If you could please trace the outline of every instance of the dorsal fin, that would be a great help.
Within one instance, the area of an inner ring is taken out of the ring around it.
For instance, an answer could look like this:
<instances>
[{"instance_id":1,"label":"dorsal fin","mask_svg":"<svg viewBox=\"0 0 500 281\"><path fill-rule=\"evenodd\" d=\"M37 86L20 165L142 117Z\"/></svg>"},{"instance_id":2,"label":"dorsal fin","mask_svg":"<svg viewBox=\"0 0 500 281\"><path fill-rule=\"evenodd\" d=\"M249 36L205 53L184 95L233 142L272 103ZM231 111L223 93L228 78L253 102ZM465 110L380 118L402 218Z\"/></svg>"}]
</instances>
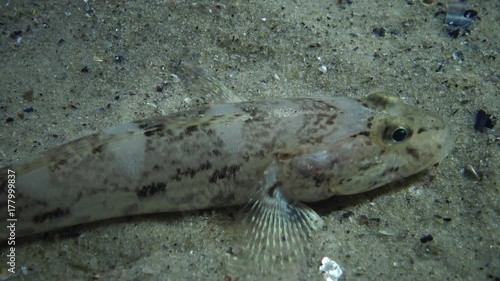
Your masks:
<instances>
[{"instance_id":1,"label":"dorsal fin","mask_svg":"<svg viewBox=\"0 0 500 281\"><path fill-rule=\"evenodd\" d=\"M245 100L238 96L226 87L219 81L207 73L199 67L195 67L181 62L173 67L171 77L177 82L181 82L189 91L191 99L199 99L203 101L210 101L214 104L231 103L241 102Z\"/></svg>"}]
</instances>

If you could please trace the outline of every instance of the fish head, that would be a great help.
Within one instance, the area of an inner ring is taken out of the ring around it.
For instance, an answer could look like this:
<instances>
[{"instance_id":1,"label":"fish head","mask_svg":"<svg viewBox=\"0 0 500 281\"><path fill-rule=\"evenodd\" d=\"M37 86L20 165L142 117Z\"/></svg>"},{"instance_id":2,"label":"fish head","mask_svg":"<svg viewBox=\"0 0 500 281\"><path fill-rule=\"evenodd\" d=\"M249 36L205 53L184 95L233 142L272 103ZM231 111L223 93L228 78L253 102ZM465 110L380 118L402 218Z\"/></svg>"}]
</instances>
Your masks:
<instances>
[{"instance_id":1,"label":"fish head","mask_svg":"<svg viewBox=\"0 0 500 281\"><path fill-rule=\"evenodd\" d=\"M442 160L453 147L454 141L450 128L443 119L434 114L406 104L399 98L379 92L374 92L359 101L372 113L366 122L367 132L354 139L352 143L347 145L355 152L348 162L351 167L350 172L344 173L350 176L335 186L331 186L330 190L338 194L353 194L367 191L415 174ZM344 170L350 169L346 166Z\"/></svg>"},{"instance_id":2,"label":"fish head","mask_svg":"<svg viewBox=\"0 0 500 281\"><path fill-rule=\"evenodd\" d=\"M449 152L453 146L454 142L450 128L441 117L434 114L403 103L399 98L376 92L369 95L364 99L366 105L378 113L374 115L370 132L370 139L380 150L379 160L382 160L387 168L393 166L394 174L398 177L406 177L419 172L443 159Z\"/></svg>"},{"instance_id":3,"label":"fish head","mask_svg":"<svg viewBox=\"0 0 500 281\"><path fill-rule=\"evenodd\" d=\"M303 201L309 202L327 198L334 195L347 195L365 192L417 173L438 162L446 156L453 146L454 141L452 137L450 127L439 117L431 113L406 104L399 98L377 92L358 100L364 112L350 133L329 143L325 143L314 151L310 151L292 160L290 165L295 172L314 183L308 185L317 188L307 188L304 182L299 192Z\"/></svg>"}]
</instances>

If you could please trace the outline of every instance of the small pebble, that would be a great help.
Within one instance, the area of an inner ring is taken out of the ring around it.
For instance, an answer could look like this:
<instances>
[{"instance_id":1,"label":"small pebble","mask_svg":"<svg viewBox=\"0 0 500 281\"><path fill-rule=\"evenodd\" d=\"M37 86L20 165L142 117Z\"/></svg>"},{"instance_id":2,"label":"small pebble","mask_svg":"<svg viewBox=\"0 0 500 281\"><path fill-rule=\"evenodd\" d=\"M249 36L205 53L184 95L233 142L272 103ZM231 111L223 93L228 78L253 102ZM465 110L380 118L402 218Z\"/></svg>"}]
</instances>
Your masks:
<instances>
[{"instance_id":1,"label":"small pebble","mask_svg":"<svg viewBox=\"0 0 500 281\"><path fill-rule=\"evenodd\" d=\"M484 131L485 128L492 129L496 125L497 119L496 117L488 113L483 110L479 110L476 114L474 128L477 131L485 132Z\"/></svg>"},{"instance_id":2,"label":"small pebble","mask_svg":"<svg viewBox=\"0 0 500 281\"><path fill-rule=\"evenodd\" d=\"M352 216L353 214L354 216L354 212L350 211L346 211L348 212L344 212L342 215L343 218L346 219Z\"/></svg>"},{"instance_id":3,"label":"small pebble","mask_svg":"<svg viewBox=\"0 0 500 281\"><path fill-rule=\"evenodd\" d=\"M473 18L477 16L478 14L478 12L474 10L466 10L464 13L464 17L467 18Z\"/></svg>"},{"instance_id":4,"label":"small pebble","mask_svg":"<svg viewBox=\"0 0 500 281\"><path fill-rule=\"evenodd\" d=\"M386 33L386 29L382 27L377 27L373 29L373 33L374 33L380 37L384 37Z\"/></svg>"},{"instance_id":5,"label":"small pebble","mask_svg":"<svg viewBox=\"0 0 500 281\"><path fill-rule=\"evenodd\" d=\"M420 240L422 243L426 243L431 241L433 240L433 236L429 234L430 235L426 235L420 238Z\"/></svg>"},{"instance_id":6,"label":"small pebble","mask_svg":"<svg viewBox=\"0 0 500 281\"><path fill-rule=\"evenodd\" d=\"M361 215L359 218L359 222L358 220L359 225L368 225L369 223L369 218L365 215Z\"/></svg>"},{"instance_id":7,"label":"small pebble","mask_svg":"<svg viewBox=\"0 0 500 281\"><path fill-rule=\"evenodd\" d=\"M443 217L439 215L435 215L435 218L439 220L437 221L441 222L441 220L444 222L449 222L453 219L446 217L447 218L443 218Z\"/></svg>"},{"instance_id":8,"label":"small pebble","mask_svg":"<svg viewBox=\"0 0 500 281\"><path fill-rule=\"evenodd\" d=\"M33 107L32 106L28 106L24 108L23 111L28 113L29 112L33 112Z\"/></svg>"},{"instance_id":9,"label":"small pebble","mask_svg":"<svg viewBox=\"0 0 500 281\"><path fill-rule=\"evenodd\" d=\"M20 31L15 31L10 34L9 37L12 39L16 40L21 37L22 33L22 31L18 30Z\"/></svg>"}]
</instances>

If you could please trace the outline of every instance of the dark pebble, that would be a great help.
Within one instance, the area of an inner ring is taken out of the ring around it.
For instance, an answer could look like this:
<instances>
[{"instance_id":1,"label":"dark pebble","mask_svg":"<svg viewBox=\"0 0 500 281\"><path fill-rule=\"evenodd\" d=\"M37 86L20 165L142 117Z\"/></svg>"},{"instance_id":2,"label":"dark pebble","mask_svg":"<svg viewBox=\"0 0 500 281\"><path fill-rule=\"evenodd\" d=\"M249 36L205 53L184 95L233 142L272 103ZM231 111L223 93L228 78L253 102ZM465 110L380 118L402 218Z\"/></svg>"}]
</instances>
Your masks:
<instances>
[{"instance_id":1,"label":"dark pebble","mask_svg":"<svg viewBox=\"0 0 500 281\"><path fill-rule=\"evenodd\" d=\"M429 234L429 235L424 236L420 238L420 240L422 243L426 243L431 241L433 240L433 236Z\"/></svg>"},{"instance_id":2,"label":"dark pebble","mask_svg":"<svg viewBox=\"0 0 500 281\"><path fill-rule=\"evenodd\" d=\"M381 27L377 27L373 29L373 33L374 33L379 36L382 37L384 37L386 33L386 32L385 28Z\"/></svg>"},{"instance_id":3,"label":"dark pebble","mask_svg":"<svg viewBox=\"0 0 500 281\"><path fill-rule=\"evenodd\" d=\"M368 225L369 223L369 218L365 215L361 215L360 217L359 215L359 219L358 223L361 225Z\"/></svg>"},{"instance_id":4,"label":"dark pebble","mask_svg":"<svg viewBox=\"0 0 500 281\"><path fill-rule=\"evenodd\" d=\"M81 70L82 73L86 73L89 72L89 68L86 66L84 66Z\"/></svg>"},{"instance_id":5,"label":"dark pebble","mask_svg":"<svg viewBox=\"0 0 500 281\"><path fill-rule=\"evenodd\" d=\"M22 33L23 32L19 30L17 31L12 32L9 36L10 36L10 38L15 40L19 38L20 36L21 38Z\"/></svg>"},{"instance_id":6,"label":"dark pebble","mask_svg":"<svg viewBox=\"0 0 500 281\"><path fill-rule=\"evenodd\" d=\"M33 112L33 107L32 106L28 106L24 108L23 111L28 113L29 112Z\"/></svg>"},{"instance_id":7,"label":"dark pebble","mask_svg":"<svg viewBox=\"0 0 500 281\"><path fill-rule=\"evenodd\" d=\"M458 37L460 33L460 29L457 29L453 30L449 32L448 33L450 37L454 38L458 38Z\"/></svg>"},{"instance_id":8,"label":"dark pebble","mask_svg":"<svg viewBox=\"0 0 500 281\"><path fill-rule=\"evenodd\" d=\"M9 122L7 123L12 122L14 121L14 118L10 117L9 116L6 120L6 122Z\"/></svg>"},{"instance_id":9,"label":"dark pebble","mask_svg":"<svg viewBox=\"0 0 500 281\"><path fill-rule=\"evenodd\" d=\"M498 119L494 116L485 112L484 110L479 110L476 114L474 128L477 131L484 131L485 128L492 129L495 125Z\"/></svg>"},{"instance_id":10,"label":"dark pebble","mask_svg":"<svg viewBox=\"0 0 500 281\"><path fill-rule=\"evenodd\" d=\"M439 215L435 215L435 216L437 219L441 219L445 222L449 222L453 219L449 218L443 218L443 217Z\"/></svg>"},{"instance_id":11,"label":"dark pebble","mask_svg":"<svg viewBox=\"0 0 500 281\"><path fill-rule=\"evenodd\" d=\"M116 62L121 62L125 61L125 57L124 56L118 55L119 56L115 56L114 59Z\"/></svg>"},{"instance_id":12,"label":"dark pebble","mask_svg":"<svg viewBox=\"0 0 500 281\"><path fill-rule=\"evenodd\" d=\"M355 214L353 213L355 212L349 211L345 212L342 214L342 217L346 219Z\"/></svg>"},{"instance_id":13,"label":"dark pebble","mask_svg":"<svg viewBox=\"0 0 500 281\"><path fill-rule=\"evenodd\" d=\"M473 18L477 16L478 14L478 12L474 10L466 10L464 13L464 17L467 18Z\"/></svg>"}]
</instances>

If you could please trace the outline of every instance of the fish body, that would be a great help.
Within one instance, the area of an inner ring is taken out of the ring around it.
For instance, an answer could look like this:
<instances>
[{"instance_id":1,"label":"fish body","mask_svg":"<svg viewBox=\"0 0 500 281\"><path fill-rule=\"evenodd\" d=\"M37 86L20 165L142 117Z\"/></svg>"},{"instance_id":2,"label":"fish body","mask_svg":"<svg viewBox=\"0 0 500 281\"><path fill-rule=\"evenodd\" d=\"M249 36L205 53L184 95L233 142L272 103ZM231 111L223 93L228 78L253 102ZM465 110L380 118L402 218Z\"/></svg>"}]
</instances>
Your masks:
<instances>
[{"instance_id":1,"label":"fish body","mask_svg":"<svg viewBox=\"0 0 500 281\"><path fill-rule=\"evenodd\" d=\"M266 208L264 202L287 202L296 207L301 202L312 202L326 199L334 195L352 194L367 191L418 172L442 159L451 148L450 130L440 118L407 105L397 98L375 92L361 99L336 98L296 98L211 105L178 113L129 123L78 139L43 153L39 156L1 169L0 191L5 198L11 189L6 176L9 170L14 173L16 236L21 237L83 223L124 216L162 212L176 212L245 204L254 200L259 207ZM2 222L8 220L7 201L0 201ZM1 238L6 240L8 233L2 227Z\"/></svg>"}]
</instances>

